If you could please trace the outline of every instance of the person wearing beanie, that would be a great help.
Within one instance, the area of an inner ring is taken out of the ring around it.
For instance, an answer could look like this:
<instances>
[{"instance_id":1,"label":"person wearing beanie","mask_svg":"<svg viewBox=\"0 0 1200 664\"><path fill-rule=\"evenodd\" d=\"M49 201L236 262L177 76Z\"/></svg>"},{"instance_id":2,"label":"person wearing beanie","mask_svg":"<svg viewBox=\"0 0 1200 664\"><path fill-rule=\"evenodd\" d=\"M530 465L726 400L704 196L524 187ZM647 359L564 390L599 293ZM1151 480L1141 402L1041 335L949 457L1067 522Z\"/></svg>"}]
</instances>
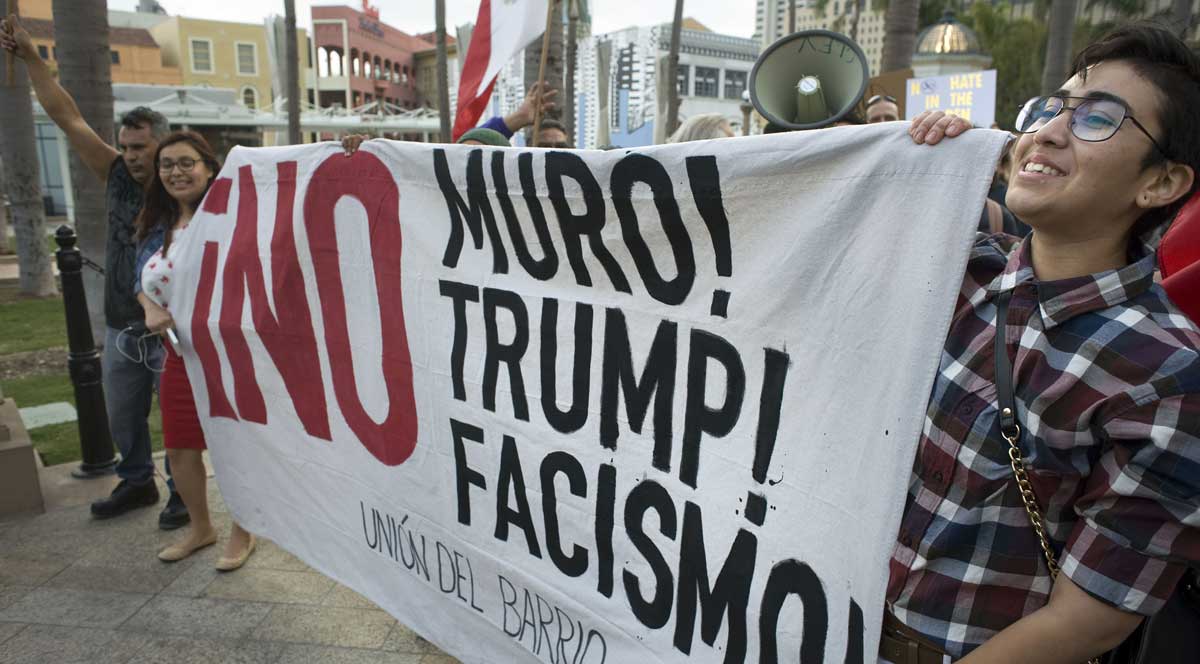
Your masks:
<instances>
[{"instance_id":1,"label":"person wearing beanie","mask_svg":"<svg viewBox=\"0 0 1200 664\"><path fill-rule=\"evenodd\" d=\"M486 145L504 147L511 147L510 141L497 131L487 128L481 127L477 127L466 132L458 139L457 143L467 145Z\"/></svg>"}]
</instances>

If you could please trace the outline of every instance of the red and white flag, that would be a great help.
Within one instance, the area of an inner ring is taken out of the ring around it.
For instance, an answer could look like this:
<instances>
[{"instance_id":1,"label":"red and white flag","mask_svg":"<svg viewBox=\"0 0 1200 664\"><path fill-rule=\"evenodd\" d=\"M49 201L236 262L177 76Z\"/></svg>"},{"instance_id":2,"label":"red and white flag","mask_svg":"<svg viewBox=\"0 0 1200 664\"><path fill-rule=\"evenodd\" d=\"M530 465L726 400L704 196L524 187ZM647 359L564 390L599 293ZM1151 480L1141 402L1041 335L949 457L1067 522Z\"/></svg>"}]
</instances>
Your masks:
<instances>
[{"instance_id":1,"label":"red and white flag","mask_svg":"<svg viewBox=\"0 0 1200 664\"><path fill-rule=\"evenodd\" d=\"M544 32L548 0L482 0L461 76L457 99L457 113L452 133L455 140L477 123L490 98L497 75L507 62L527 45Z\"/></svg>"}]
</instances>

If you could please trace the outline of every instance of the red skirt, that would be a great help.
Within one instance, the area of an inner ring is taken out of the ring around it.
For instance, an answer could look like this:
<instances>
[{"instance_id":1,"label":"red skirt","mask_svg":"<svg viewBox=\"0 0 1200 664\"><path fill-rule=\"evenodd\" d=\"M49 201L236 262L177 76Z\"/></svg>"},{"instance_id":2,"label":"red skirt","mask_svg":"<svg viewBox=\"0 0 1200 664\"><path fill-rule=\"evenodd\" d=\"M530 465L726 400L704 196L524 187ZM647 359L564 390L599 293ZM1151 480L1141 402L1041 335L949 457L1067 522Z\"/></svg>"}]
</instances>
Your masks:
<instances>
[{"instance_id":1,"label":"red skirt","mask_svg":"<svg viewBox=\"0 0 1200 664\"><path fill-rule=\"evenodd\" d=\"M206 443L199 420L195 402L183 359L171 349L170 344L164 343L166 358L164 369L160 377L159 396L163 427L164 447L171 449L206 449Z\"/></svg>"}]
</instances>

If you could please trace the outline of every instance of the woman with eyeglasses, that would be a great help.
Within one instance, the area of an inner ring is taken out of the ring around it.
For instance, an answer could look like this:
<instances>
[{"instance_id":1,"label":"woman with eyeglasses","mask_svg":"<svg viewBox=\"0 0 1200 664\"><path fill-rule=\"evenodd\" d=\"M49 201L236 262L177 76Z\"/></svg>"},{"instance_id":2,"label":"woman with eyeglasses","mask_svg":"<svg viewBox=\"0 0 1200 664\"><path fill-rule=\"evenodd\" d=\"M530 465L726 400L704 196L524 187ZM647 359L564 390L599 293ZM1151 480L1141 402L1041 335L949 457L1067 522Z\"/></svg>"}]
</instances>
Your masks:
<instances>
[{"instance_id":1,"label":"woman with eyeglasses","mask_svg":"<svg viewBox=\"0 0 1200 664\"><path fill-rule=\"evenodd\" d=\"M216 542L217 534L210 517L207 500L207 475L203 460L206 445L184 363L174 345L173 320L170 311L172 293L189 286L172 282L174 262L179 241L220 169L220 165L212 149L202 136L192 131L177 131L160 142L155 158L155 173L147 186L143 207L136 221L140 244L138 268L141 277L134 290L145 311L147 329L172 340L165 345L166 359L160 381L159 396L162 415L164 443L177 488L191 516L191 525L184 538L159 552L157 557L164 562L179 561ZM229 571L241 567L255 548L255 538L234 522L228 543L216 566L218 570Z\"/></svg>"},{"instance_id":2,"label":"woman with eyeglasses","mask_svg":"<svg viewBox=\"0 0 1200 664\"><path fill-rule=\"evenodd\" d=\"M1189 569L1200 565L1200 331L1155 282L1156 242L1185 201L1196 194L1200 155L1200 57L1164 28L1126 26L1082 50L1060 91L1027 102L1019 115L1006 205L1034 230L1025 240L1002 234L980 237L973 247L944 347L910 477L908 493L890 564L880 659L897 664L933 662L1079 664L1119 646L1147 617L1148 640L1133 640L1123 648L1136 650L1154 642L1186 592ZM915 119L909 130L915 143L932 144L970 129L961 119L930 112ZM1171 648L1116 662L1195 663L1195 646ZM1166 634L1176 644L1200 634L1200 620Z\"/></svg>"}]
</instances>

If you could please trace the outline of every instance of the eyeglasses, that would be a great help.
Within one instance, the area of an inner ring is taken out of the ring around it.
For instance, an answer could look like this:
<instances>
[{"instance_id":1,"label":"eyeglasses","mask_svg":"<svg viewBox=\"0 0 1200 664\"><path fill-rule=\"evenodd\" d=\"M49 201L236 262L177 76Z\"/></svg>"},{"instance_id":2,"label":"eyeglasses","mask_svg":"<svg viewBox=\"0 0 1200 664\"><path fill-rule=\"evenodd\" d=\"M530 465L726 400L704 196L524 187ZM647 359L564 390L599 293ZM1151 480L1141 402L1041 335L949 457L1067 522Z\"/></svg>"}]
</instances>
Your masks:
<instances>
[{"instance_id":1,"label":"eyeglasses","mask_svg":"<svg viewBox=\"0 0 1200 664\"><path fill-rule=\"evenodd\" d=\"M553 143L545 142L539 142L535 147L543 148L562 149L572 149L572 145L566 142L557 142Z\"/></svg>"},{"instance_id":2,"label":"eyeglasses","mask_svg":"<svg viewBox=\"0 0 1200 664\"><path fill-rule=\"evenodd\" d=\"M886 101L895 104L898 102L894 96L883 94L873 96L866 101L864 108L868 108L882 101Z\"/></svg>"},{"instance_id":3,"label":"eyeglasses","mask_svg":"<svg viewBox=\"0 0 1200 664\"><path fill-rule=\"evenodd\" d=\"M197 163L197 160L187 157L183 157L176 161L164 160L159 163L159 171L163 174L168 174L172 172L177 165L181 171L185 173L192 171Z\"/></svg>"},{"instance_id":4,"label":"eyeglasses","mask_svg":"<svg viewBox=\"0 0 1200 664\"><path fill-rule=\"evenodd\" d=\"M1090 97L1046 96L1031 99L1022 106L1016 120L1016 132L1024 134L1035 133L1064 111L1071 110L1070 131L1075 137L1086 142L1101 142L1109 139L1118 131L1126 119L1130 120L1150 141L1164 158L1169 158L1166 152L1145 127L1130 114L1127 106L1117 100ZM1067 106L1067 100L1079 100L1076 106Z\"/></svg>"}]
</instances>

